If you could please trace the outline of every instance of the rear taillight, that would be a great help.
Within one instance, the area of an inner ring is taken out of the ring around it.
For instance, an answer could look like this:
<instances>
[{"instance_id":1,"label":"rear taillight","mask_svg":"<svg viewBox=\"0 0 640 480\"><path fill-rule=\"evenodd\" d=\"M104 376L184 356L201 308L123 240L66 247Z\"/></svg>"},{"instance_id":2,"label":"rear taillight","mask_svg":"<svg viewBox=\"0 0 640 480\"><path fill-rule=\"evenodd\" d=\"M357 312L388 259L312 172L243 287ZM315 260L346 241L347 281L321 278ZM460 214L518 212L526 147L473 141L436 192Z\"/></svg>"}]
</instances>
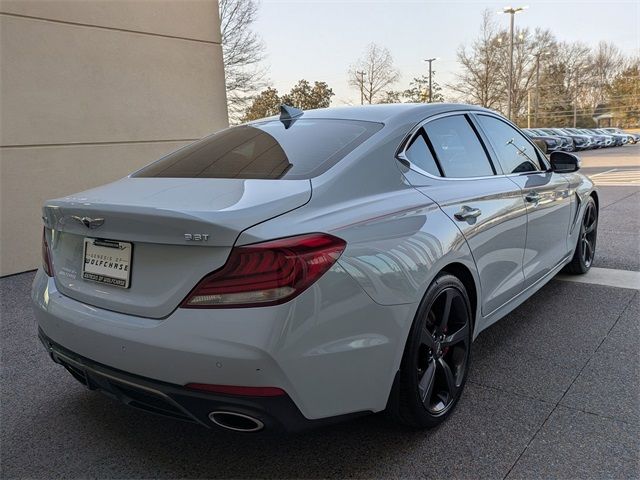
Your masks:
<instances>
[{"instance_id":1,"label":"rear taillight","mask_svg":"<svg viewBox=\"0 0 640 480\"><path fill-rule=\"evenodd\" d=\"M298 295L320 278L339 258L346 246L346 241L330 235L317 233L291 237L245 246L233 248L225 265L220 269L203 278L200 282L180 305L185 308L225 308L273 305L286 302Z\"/></svg>"},{"instance_id":2,"label":"rear taillight","mask_svg":"<svg viewBox=\"0 0 640 480\"><path fill-rule=\"evenodd\" d=\"M49 247L46 238L46 230L47 229L43 228L42 241L42 266L44 271L49 277L53 277L54 272Z\"/></svg>"}]
</instances>

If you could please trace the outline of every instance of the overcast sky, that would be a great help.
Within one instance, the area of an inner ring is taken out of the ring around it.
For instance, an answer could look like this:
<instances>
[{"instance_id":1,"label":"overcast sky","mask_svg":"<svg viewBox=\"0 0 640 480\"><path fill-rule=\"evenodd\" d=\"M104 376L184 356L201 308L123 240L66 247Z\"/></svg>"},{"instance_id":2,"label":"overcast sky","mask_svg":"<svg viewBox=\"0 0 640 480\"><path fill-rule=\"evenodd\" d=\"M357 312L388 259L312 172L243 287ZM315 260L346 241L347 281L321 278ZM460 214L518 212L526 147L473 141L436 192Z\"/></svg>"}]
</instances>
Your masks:
<instances>
[{"instance_id":1,"label":"overcast sky","mask_svg":"<svg viewBox=\"0 0 640 480\"><path fill-rule=\"evenodd\" d=\"M458 68L455 56L457 48L462 44L468 44L478 35L482 12L487 7L494 13L511 4L504 2L481 1L383 0L261 0L258 20L253 27L265 41L270 83L281 93L286 93L298 79L325 81L334 90L333 105L359 101L359 93L347 84L347 70L364 52L369 43L374 42L389 49L403 77L393 89L404 90L412 78L426 72L427 64L421 60L430 57L441 57L433 66L441 83L452 81ZM640 0L594 1L570 1L526 0L511 5L530 7L516 17L516 26L549 28L559 40L572 41L579 40L595 46L600 40L611 41L626 53L636 55L640 54ZM496 20L508 27L508 16L496 14Z\"/></svg>"}]
</instances>

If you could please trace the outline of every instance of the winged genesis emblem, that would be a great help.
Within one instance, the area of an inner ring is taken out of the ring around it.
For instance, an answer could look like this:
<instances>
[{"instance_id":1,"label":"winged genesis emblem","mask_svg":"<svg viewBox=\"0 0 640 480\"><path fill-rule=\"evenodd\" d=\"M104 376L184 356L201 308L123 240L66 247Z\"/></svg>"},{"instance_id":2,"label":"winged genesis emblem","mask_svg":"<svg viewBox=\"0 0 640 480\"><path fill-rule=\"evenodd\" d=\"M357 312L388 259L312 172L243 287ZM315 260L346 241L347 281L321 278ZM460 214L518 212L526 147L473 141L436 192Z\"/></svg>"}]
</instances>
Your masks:
<instances>
[{"instance_id":1,"label":"winged genesis emblem","mask_svg":"<svg viewBox=\"0 0 640 480\"><path fill-rule=\"evenodd\" d=\"M103 225L104 221L104 218L96 218L75 216L71 216L72 219L77 221L83 224L86 228L93 229L97 228Z\"/></svg>"}]
</instances>

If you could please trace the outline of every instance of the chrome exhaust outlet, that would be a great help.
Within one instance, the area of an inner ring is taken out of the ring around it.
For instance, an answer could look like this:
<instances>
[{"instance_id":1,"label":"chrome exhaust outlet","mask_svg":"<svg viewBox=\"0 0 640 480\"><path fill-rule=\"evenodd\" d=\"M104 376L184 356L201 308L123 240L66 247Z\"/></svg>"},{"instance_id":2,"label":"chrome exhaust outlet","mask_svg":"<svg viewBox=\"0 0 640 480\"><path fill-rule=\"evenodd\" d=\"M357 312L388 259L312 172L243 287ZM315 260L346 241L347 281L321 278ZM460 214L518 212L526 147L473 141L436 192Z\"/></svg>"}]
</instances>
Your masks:
<instances>
[{"instance_id":1,"label":"chrome exhaust outlet","mask_svg":"<svg viewBox=\"0 0 640 480\"><path fill-rule=\"evenodd\" d=\"M228 411L213 411L208 414L210 420L217 425L228 430L247 433L261 431L264 427L264 423L256 418L240 413Z\"/></svg>"}]
</instances>

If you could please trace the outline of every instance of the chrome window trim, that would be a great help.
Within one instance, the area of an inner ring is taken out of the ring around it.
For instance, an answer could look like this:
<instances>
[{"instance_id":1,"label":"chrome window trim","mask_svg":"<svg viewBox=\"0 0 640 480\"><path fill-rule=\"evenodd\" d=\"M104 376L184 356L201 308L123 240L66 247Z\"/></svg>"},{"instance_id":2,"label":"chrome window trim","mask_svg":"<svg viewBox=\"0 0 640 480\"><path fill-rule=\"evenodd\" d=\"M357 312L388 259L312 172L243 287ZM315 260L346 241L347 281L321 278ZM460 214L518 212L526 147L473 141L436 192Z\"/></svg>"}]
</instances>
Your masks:
<instances>
[{"instance_id":1,"label":"chrome window trim","mask_svg":"<svg viewBox=\"0 0 640 480\"><path fill-rule=\"evenodd\" d=\"M547 168L544 170L541 169L534 172L526 172L506 174L502 174L506 176L517 176L541 173L545 173L552 172L550 162L548 162L545 154L521 131L521 135L525 140L534 150ZM499 115L489 112L472 112L473 117L483 115L492 117L510 126L519 132L519 128L509 120ZM484 132L487 137L491 141L488 135ZM479 128L483 128L481 124Z\"/></svg>"},{"instance_id":2,"label":"chrome window trim","mask_svg":"<svg viewBox=\"0 0 640 480\"><path fill-rule=\"evenodd\" d=\"M399 152L396 154L396 158L409 165L409 169L429 178L437 180L455 181L468 180L478 180L494 178L505 175L501 173L497 173L493 175L485 176L463 177L457 177L435 176L423 170L408 159L406 152L411 142L418 133L421 128L428 123L439 119L451 116L460 115L465 116L475 111L472 110L454 110L456 111L444 112L424 119L414 126L401 142L398 148ZM474 131L484 150L483 140ZM492 166L495 167L491 158L487 155L487 159Z\"/></svg>"},{"instance_id":3,"label":"chrome window trim","mask_svg":"<svg viewBox=\"0 0 640 480\"><path fill-rule=\"evenodd\" d=\"M546 159L546 155L539 150L532 142L529 142L538 154L542 156L543 161L548 168L545 170L539 170L532 172L511 173L506 174L502 171L502 167L497 159L501 172L493 175L485 176L463 177L457 177L435 176L430 173L425 171L410 161L406 155L406 151L414 138L423 127L429 122L450 116L459 115L475 115L480 114L490 116L502 121L519 130L518 128L509 121L495 113L481 110L457 110L455 111L445 112L426 118L415 125L403 139L400 143L395 158L407 165L409 169L426 177L436 180L455 181L492 179L498 177L514 177L526 175L545 173L551 173L550 164ZM482 138L475 132L479 140L483 144ZM489 156L488 161L493 164L493 159Z\"/></svg>"}]
</instances>

